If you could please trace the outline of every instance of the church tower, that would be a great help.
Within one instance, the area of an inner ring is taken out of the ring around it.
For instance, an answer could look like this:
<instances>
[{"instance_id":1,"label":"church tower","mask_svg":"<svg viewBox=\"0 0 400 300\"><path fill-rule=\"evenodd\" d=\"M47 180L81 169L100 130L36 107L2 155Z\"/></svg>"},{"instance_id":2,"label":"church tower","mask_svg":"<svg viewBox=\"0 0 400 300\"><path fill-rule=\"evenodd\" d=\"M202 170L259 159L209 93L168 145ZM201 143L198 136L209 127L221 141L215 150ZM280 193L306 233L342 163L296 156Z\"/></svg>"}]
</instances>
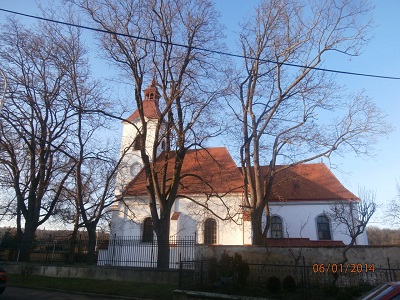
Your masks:
<instances>
[{"instance_id":1,"label":"church tower","mask_svg":"<svg viewBox=\"0 0 400 300\"><path fill-rule=\"evenodd\" d=\"M117 184L115 194L120 195L125 187L140 171L143 167L143 164L140 150L142 146L139 134L142 129L143 124L140 118L139 110L137 108L126 120L122 122L123 126L120 155L124 155L117 179ZM151 159L152 153L152 148L154 144L155 134L160 115L159 104L159 100L161 96L157 89L154 77L149 86L144 91L144 99L142 103L143 111L145 119L145 126L147 126L147 135L145 145L146 152ZM161 145L157 152L157 156L162 152Z\"/></svg>"}]
</instances>

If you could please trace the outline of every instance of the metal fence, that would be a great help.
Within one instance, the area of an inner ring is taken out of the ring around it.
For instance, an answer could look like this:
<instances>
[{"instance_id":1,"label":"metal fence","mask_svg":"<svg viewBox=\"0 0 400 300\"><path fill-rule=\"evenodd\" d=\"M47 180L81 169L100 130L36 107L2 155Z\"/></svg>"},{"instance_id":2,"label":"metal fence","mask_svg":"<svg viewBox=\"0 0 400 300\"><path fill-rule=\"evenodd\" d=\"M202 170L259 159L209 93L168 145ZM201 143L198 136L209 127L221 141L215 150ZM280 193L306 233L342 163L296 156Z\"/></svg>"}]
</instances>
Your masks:
<instances>
[{"instance_id":1,"label":"metal fence","mask_svg":"<svg viewBox=\"0 0 400 300\"><path fill-rule=\"evenodd\" d=\"M103 249L99 249L98 261L98 265L120 266L143 267L148 267L155 268L157 265L158 243L155 238L151 241L147 242L143 242L141 237L118 237L114 236L109 242L107 246ZM170 260L169 267L177 269L181 260L193 260L195 256L196 237L186 237L182 238L176 237L171 237L169 241L170 253Z\"/></svg>"},{"instance_id":2,"label":"metal fence","mask_svg":"<svg viewBox=\"0 0 400 300\"><path fill-rule=\"evenodd\" d=\"M88 241L87 237L80 237L74 242L67 236L63 237L59 237L39 238L35 239L30 247L29 256L29 261L34 262L85 262L88 249ZM16 239L5 241L4 238L0 244L0 260L11 261L19 261L20 246L24 246ZM103 245L108 244L108 238L101 237L96 239L96 256L99 249Z\"/></svg>"},{"instance_id":3,"label":"metal fence","mask_svg":"<svg viewBox=\"0 0 400 300\"><path fill-rule=\"evenodd\" d=\"M110 238L101 237L96 240L96 256L98 265L145 267L157 267L158 243L156 237L150 242L143 242L141 237L114 237ZM88 241L86 237L81 237L72 244L68 237L61 237L55 238L49 238L35 239L30 249L29 260L32 262L45 262L49 263L54 262L73 262L82 263L86 262L86 256L88 252ZM170 268L178 269L180 260L193 260L195 256L196 237L190 237L181 238L177 237L171 237L169 241L170 253ZM16 240L0 244L0 260L13 261L19 261L19 251L21 244Z\"/></svg>"},{"instance_id":4,"label":"metal fence","mask_svg":"<svg viewBox=\"0 0 400 300\"><path fill-rule=\"evenodd\" d=\"M179 283L181 289L188 290L192 289L197 290L230 294L235 293L262 297L274 295L279 291L284 298L297 299L319 299L333 288L341 290L357 287L360 292L364 292L379 284L390 281L400 280L400 267L392 267L388 258L386 266L377 266L370 264L316 264L310 265L303 262L297 265L289 264L248 264L248 274L244 280L240 275L240 270L235 270L230 277L221 276L220 271L221 267L216 260L181 261Z\"/></svg>"}]
</instances>

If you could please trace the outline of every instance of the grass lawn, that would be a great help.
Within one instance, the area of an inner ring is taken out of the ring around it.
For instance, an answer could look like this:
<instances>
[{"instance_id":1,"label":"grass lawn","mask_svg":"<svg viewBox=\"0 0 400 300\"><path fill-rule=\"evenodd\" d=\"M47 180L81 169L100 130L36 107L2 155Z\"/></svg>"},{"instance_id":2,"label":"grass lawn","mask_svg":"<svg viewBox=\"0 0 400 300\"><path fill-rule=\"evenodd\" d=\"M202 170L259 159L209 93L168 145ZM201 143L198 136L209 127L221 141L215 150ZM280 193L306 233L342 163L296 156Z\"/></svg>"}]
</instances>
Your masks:
<instances>
[{"instance_id":1,"label":"grass lawn","mask_svg":"<svg viewBox=\"0 0 400 300\"><path fill-rule=\"evenodd\" d=\"M33 275L27 278L21 275L9 274L8 277L8 284L11 285L23 287L44 288L91 293L95 293L107 295L125 296L149 299L172 299L172 291L178 287L176 285L148 283L126 282L99 280L72 278L58 278L43 276L39 276Z\"/></svg>"}]
</instances>

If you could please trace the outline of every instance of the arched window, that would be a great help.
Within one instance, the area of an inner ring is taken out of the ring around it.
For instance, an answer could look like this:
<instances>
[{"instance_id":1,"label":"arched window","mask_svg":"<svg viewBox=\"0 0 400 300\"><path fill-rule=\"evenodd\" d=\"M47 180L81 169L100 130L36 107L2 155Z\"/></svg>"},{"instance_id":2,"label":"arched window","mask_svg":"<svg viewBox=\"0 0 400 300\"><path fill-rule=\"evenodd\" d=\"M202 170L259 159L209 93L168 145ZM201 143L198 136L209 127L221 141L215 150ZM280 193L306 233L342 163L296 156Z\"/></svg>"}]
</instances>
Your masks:
<instances>
[{"instance_id":1,"label":"arched window","mask_svg":"<svg viewBox=\"0 0 400 300\"><path fill-rule=\"evenodd\" d=\"M204 244L216 244L217 242L217 224L215 220L216 219L209 218L207 219L206 220L204 226Z\"/></svg>"},{"instance_id":2,"label":"arched window","mask_svg":"<svg viewBox=\"0 0 400 300\"><path fill-rule=\"evenodd\" d=\"M142 242L152 242L153 240L153 225L152 220L149 216L148 218L145 218L143 222L143 229Z\"/></svg>"},{"instance_id":3,"label":"arched window","mask_svg":"<svg viewBox=\"0 0 400 300\"><path fill-rule=\"evenodd\" d=\"M330 227L330 222L327 216L323 215L321 215L317 217L317 223L318 239L321 240L332 240Z\"/></svg>"},{"instance_id":4,"label":"arched window","mask_svg":"<svg viewBox=\"0 0 400 300\"><path fill-rule=\"evenodd\" d=\"M282 218L278 216L272 216L271 219L271 238L283 238L283 225Z\"/></svg>"}]
</instances>

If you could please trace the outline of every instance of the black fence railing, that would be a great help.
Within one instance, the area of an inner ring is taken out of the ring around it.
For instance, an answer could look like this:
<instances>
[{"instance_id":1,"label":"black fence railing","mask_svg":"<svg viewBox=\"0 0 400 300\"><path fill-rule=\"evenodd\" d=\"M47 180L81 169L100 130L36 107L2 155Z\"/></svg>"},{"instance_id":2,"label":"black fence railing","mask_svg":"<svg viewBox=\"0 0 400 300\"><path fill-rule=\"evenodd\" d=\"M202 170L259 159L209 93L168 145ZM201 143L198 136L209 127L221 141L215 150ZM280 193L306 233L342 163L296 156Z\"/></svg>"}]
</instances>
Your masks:
<instances>
[{"instance_id":1,"label":"black fence railing","mask_svg":"<svg viewBox=\"0 0 400 300\"><path fill-rule=\"evenodd\" d=\"M69 237L65 237L55 237L34 239L34 240L28 249L29 255L29 261L34 262L85 262L88 251L88 246L89 242L87 237L79 237L73 242ZM20 261L20 248L27 248L26 245L22 245L17 239L4 241L4 238L0 244L0 260L7 261ZM95 253L96 257L100 248L108 244L108 237L100 237L96 239Z\"/></svg>"},{"instance_id":2,"label":"black fence railing","mask_svg":"<svg viewBox=\"0 0 400 300\"><path fill-rule=\"evenodd\" d=\"M95 251L96 263L99 265L122 266L147 267L157 267L158 242L156 238L149 242L143 242L141 237L114 237L110 239L104 237L96 239ZM85 263L88 251L88 239L84 237L79 238L73 242L67 237L61 237L57 238L51 238L35 239L29 250L29 261L34 262L64 262ZM179 262L182 260L193 260L195 256L196 237L187 237L183 238L175 237L171 237L168 245L170 249L170 268L179 268ZM11 261L20 261L20 250L22 245L15 240L0 244L0 260Z\"/></svg>"},{"instance_id":3,"label":"black fence railing","mask_svg":"<svg viewBox=\"0 0 400 300\"><path fill-rule=\"evenodd\" d=\"M155 268L157 265L158 242L155 238L151 241L143 242L141 237L116 237L116 236L109 240L106 246L99 250L98 261L98 265L121 266L144 267L148 267ZM196 237L186 237L182 238L178 237L172 237L169 239L170 257L169 268L179 268L179 264L181 260L193 260L195 256Z\"/></svg>"},{"instance_id":4,"label":"black fence railing","mask_svg":"<svg viewBox=\"0 0 400 300\"><path fill-rule=\"evenodd\" d=\"M400 268L391 266L388 258L388 266L378 266L367 264L353 264L333 265L317 264L309 265L304 262L298 265L288 264L249 264L246 270L238 268L228 276L221 276L221 266L214 260L181 261L179 281L180 288L186 290L194 290L232 294L241 294L250 296L267 297L279 295L289 299L323 299L334 289L341 290L352 289L362 293L384 282L400 280Z\"/></svg>"}]
</instances>

